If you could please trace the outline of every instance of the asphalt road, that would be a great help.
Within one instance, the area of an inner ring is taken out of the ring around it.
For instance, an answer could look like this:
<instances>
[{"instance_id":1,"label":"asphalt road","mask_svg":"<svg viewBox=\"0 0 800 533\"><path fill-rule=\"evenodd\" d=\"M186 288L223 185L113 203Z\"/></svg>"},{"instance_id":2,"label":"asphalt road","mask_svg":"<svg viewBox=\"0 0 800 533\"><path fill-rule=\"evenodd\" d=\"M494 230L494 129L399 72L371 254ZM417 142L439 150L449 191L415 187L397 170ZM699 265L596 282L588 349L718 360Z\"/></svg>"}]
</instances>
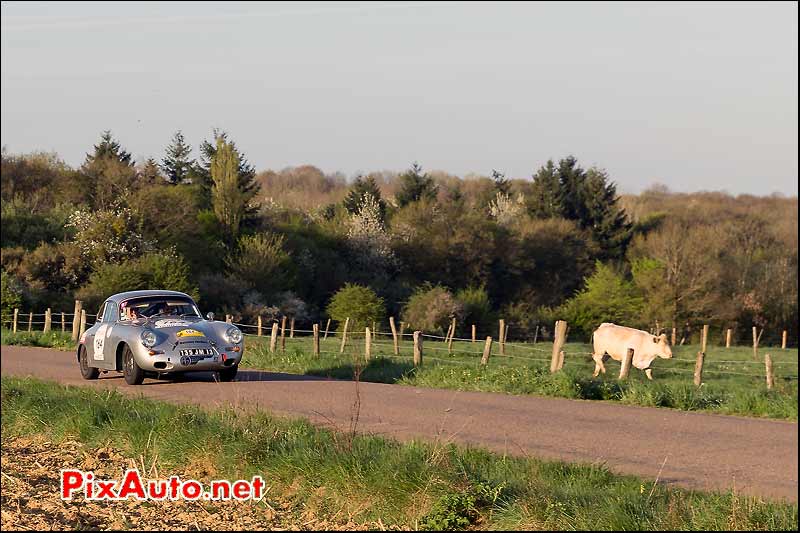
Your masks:
<instances>
[{"instance_id":1,"label":"asphalt road","mask_svg":"<svg viewBox=\"0 0 800 533\"><path fill-rule=\"evenodd\" d=\"M739 493L798 502L798 423L629 406L601 402L443 390L361 382L358 386L360 409L357 430L362 433L381 434L402 440L419 439L477 445L502 453L575 462L604 464L617 473L631 474L696 489L709 490L734 488ZM73 353L40 348L4 346L0 347L0 366L3 376L32 376L68 384L109 388L171 402L198 404L209 408L231 403L242 408L260 408L283 416L304 417L319 425L344 430L349 428L356 398L356 384L352 382L242 369L236 383L215 383L211 373L192 373L185 382L147 379L140 387L127 386L119 373L110 373L93 382L82 380Z\"/></svg>"}]
</instances>

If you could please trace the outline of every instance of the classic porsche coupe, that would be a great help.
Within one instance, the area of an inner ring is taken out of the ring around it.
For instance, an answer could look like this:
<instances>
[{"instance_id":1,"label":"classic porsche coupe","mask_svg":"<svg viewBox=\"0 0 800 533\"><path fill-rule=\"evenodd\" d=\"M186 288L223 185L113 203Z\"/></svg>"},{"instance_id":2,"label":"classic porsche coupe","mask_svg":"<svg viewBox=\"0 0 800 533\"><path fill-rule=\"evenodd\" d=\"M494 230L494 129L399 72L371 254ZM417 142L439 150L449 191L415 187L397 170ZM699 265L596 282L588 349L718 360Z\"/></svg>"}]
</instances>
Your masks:
<instances>
[{"instance_id":1,"label":"classic porsche coupe","mask_svg":"<svg viewBox=\"0 0 800 533\"><path fill-rule=\"evenodd\" d=\"M214 371L220 381L233 381L244 352L243 335L238 328L226 322L214 321L212 312L204 319L192 297L180 292L156 290L121 292L110 297L98 309L96 322L80 338L76 354L82 377L88 380L97 379L101 371L113 371L122 372L127 383L133 385L141 384L146 376L170 375L177 376L187 372Z\"/></svg>"}]
</instances>

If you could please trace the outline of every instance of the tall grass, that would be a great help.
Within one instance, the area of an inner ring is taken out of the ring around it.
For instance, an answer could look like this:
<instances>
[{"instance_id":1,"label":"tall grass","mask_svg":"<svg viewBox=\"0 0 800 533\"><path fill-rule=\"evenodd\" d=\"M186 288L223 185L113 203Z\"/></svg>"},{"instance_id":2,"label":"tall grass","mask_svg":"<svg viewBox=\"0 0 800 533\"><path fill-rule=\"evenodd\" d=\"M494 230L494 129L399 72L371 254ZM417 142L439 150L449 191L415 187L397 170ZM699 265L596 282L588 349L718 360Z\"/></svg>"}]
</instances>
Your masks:
<instances>
[{"instance_id":1,"label":"tall grass","mask_svg":"<svg viewBox=\"0 0 800 533\"><path fill-rule=\"evenodd\" d=\"M477 527L488 529L593 529L638 530L711 529L769 530L797 528L797 506L727 493L706 493L670 488L634 477L614 475L602 466L572 464L502 456L479 449L432 443L402 443L383 438L359 435L346 443L343 434L317 428L304 421L277 419L262 412L245 416L233 410L207 412L198 408L125 397L115 392L63 386L30 379L2 378L2 438L43 433L55 441L75 437L88 446L112 445L135 457L142 455L146 466L157 460L162 477L199 461L210 467L210 476L238 479L261 474L272 488L269 494L291 497L296 504L320 517L349 513L355 520L409 528L454 529Z\"/></svg>"}]
</instances>

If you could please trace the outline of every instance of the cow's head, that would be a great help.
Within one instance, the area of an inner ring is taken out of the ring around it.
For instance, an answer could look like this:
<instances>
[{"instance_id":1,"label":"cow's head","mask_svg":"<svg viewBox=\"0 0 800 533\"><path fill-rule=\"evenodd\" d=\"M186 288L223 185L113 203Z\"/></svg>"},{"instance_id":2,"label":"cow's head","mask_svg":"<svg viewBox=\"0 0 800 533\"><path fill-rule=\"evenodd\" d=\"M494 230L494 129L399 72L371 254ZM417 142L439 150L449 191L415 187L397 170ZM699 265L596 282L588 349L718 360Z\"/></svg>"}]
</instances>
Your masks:
<instances>
[{"instance_id":1,"label":"cow's head","mask_svg":"<svg viewBox=\"0 0 800 533\"><path fill-rule=\"evenodd\" d=\"M652 337L652 341L655 345L655 353L658 357L668 359L673 357L672 351L667 340L667 334L660 334L662 335Z\"/></svg>"}]
</instances>

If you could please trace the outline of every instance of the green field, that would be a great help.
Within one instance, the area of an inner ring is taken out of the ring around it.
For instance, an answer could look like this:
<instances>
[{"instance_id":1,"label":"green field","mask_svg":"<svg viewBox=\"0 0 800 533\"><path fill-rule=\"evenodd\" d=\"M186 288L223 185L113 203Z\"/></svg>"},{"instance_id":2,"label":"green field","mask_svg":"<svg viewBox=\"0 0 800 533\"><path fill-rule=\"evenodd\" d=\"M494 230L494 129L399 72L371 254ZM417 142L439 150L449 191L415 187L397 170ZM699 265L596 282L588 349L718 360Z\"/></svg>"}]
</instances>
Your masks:
<instances>
[{"instance_id":1,"label":"green field","mask_svg":"<svg viewBox=\"0 0 800 533\"><path fill-rule=\"evenodd\" d=\"M764 360L754 360L752 348L707 346L702 387L695 387L692 380L698 346L675 346L673 359L654 361L654 381L649 383L643 372L633 368L627 382L617 380L620 364L614 361L606 361L607 375L592 379L593 365L588 344L568 343L564 346L565 358L563 371L553 374L549 372L552 344L548 342L535 344L507 343L504 357L495 342L487 367L480 366L483 342L453 341L452 354L443 340L426 337L423 341L423 365L415 370L413 365L412 342L407 336L401 344L399 357L394 355L391 335L382 335L372 340L372 358L366 362L363 337L349 339L344 353L340 353L340 338L321 339L320 358L314 358L312 340L309 336L287 338L284 352L279 340L274 354L269 352L269 337L247 336L243 365L249 367L346 379L351 379L358 366L360 380L452 389L555 396L568 398L618 401L629 404L692 410L706 410L732 414L797 420L797 397L798 353L796 349L762 348L759 355L770 353L774 362L775 386L771 392L766 390Z\"/></svg>"},{"instance_id":2,"label":"green field","mask_svg":"<svg viewBox=\"0 0 800 533\"><path fill-rule=\"evenodd\" d=\"M438 443L400 443L384 438L337 433L315 427L305 421L278 419L261 412L246 415L233 410L207 412L196 407L182 406L82 387L67 387L32 379L2 378L2 440L42 435L54 443L74 438L90 449L109 445L147 465L156 464L163 478L199 462L217 478L238 479L261 474L270 486L267 502L290 501L289 512L320 518L343 516L372 528L459 529L479 527L484 529L625 530L780 530L797 528L797 506L769 502L732 493L706 493L666 487L650 480L612 474L604 466L568 464L494 454L483 450Z\"/></svg>"},{"instance_id":3,"label":"green field","mask_svg":"<svg viewBox=\"0 0 800 533\"><path fill-rule=\"evenodd\" d=\"M617 380L620 364L614 361L606 362L608 373L592 379L594 364L590 357L591 345L579 343L566 343L564 370L553 375L549 371L552 344L548 342L533 344L507 343L504 357L495 342L487 367L479 365L484 342L454 341L451 354L443 340L426 337L423 341L423 365L415 370L412 355L412 341L407 336L401 344L401 356L394 356L391 336L381 335L372 340L372 358L367 362L364 353L364 338L350 337L344 353L339 352L341 340L333 335L321 340L320 358L314 357L311 337L306 332L289 339L287 330L284 351L279 340L275 354L269 352L269 337L247 336L243 367L346 379L352 379L357 369L361 380L450 389L541 395L580 399L619 401L628 404L689 410L703 410L729 414L797 420L798 402L798 349L760 348L758 361L753 359L752 347L731 347L708 346L701 388L693 386L693 370L699 345L673 347L674 359L654 361L654 382L649 382L641 371L633 368L627 382ZM69 350L73 346L68 333L57 332L46 335L39 332L13 334L4 329L2 343L56 347ZM763 356L770 353L774 362L775 386L771 392L766 389Z\"/></svg>"}]
</instances>

